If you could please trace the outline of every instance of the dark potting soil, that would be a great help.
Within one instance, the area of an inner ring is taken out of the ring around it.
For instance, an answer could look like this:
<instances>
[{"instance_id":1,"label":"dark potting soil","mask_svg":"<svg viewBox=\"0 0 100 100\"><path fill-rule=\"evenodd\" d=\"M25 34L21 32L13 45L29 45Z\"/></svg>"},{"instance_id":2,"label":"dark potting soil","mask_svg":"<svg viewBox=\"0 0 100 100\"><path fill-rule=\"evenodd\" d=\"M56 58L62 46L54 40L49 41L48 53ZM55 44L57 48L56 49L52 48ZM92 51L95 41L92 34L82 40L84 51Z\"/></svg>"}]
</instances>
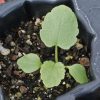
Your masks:
<instances>
[{"instance_id":1,"label":"dark potting soil","mask_svg":"<svg viewBox=\"0 0 100 100\"><path fill-rule=\"evenodd\" d=\"M56 97L61 95L67 92L73 88L78 85L73 78L69 75L68 70L66 71L65 78L64 78L59 86L47 89L43 84L41 79L40 78L40 74L38 71L34 73L27 74L22 71L23 70L18 69L18 66L16 62L18 58L22 57L24 54L31 53L35 53L39 55L41 59L42 62L48 60L53 60L54 62L54 48L47 48L40 39L39 32L41 28L41 22L43 21L38 18L34 19L30 20L32 21L22 22L19 26L19 27L11 29L11 31L8 31L8 32L4 38L0 38L0 45L2 45L3 50L0 54L0 84L3 88L5 92L6 95L8 96L9 100L55 100ZM77 39L77 43L72 47L68 50L63 50L59 48L59 61L63 62L66 65L71 65L77 63L83 64L86 69L88 77L91 75L89 75L90 57L90 52L87 51L87 45L83 44L83 42L81 39Z\"/></svg>"}]
</instances>

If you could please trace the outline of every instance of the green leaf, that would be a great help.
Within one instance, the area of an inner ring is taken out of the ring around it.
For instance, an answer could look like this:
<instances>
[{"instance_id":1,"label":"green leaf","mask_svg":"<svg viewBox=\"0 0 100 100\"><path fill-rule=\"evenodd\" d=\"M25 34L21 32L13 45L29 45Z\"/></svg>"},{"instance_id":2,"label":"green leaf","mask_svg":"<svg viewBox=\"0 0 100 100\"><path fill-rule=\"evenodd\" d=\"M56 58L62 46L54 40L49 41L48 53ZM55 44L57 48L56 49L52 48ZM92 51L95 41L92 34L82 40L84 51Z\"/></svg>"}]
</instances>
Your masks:
<instances>
[{"instance_id":1,"label":"green leaf","mask_svg":"<svg viewBox=\"0 0 100 100\"><path fill-rule=\"evenodd\" d=\"M25 73L29 73L33 72L37 70L41 67L41 63L40 59L36 54L30 53L31 54L26 54L26 55L18 59L17 63L20 69L22 69Z\"/></svg>"},{"instance_id":2,"label":"green leaf","mask_svg":"<svg viewBox=\"0 0 100 100\"><path fill-rule=\"evenodd\" d=\"M42 29L40 31L40 35L41 39L45 44L46 46L51 47L56 45L62 48L63 49L68 49L75 44L77 40L76 36L77 36L79 32L78 27L78 23L76 17L74 13L69 7L63 5L59 5L61 6L58 6L52 9L53 10L46 15L44 20L42 24Z\"/></svg>"},{"instance_id":3,"label":"green leaf","mask_svg":"<svg viewBox=\"0 0 100 100\"><path fill-rule=\"evenodd\" d=\"M80 64L75 64L71 66L67 66L67 67L69 70L69 72L74 79L79 83L82 84L88 82L88 78L86 74L86 70L85 70L84 66L83 66Z\"/></svg>"},{"instance_id":4,"label":"green leaf","mask_svg":"<svg viewBox=\"0 0 100 100\"><path fill-rule=\"evenodd\" d=\"M64 80L65 71L65 67L61 62L55 63L52 61L45 61L41 67L40 74L41 72L41 78L43 81L44 85L48 88L55 87L53 86L58 86L60 83L63 78Z\"/></svg>"}]
</instances>

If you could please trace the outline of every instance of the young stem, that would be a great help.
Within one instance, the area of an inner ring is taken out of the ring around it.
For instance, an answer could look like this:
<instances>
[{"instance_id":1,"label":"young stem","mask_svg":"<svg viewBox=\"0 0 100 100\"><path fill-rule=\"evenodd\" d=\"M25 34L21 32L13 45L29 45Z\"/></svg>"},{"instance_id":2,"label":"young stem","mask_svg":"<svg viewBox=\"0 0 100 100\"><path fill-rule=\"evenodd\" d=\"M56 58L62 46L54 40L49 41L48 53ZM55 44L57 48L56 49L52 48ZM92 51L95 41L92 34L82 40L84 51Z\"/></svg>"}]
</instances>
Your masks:
<instances>
[{"instance_id":1,"label":"young stem","mask_svg":"<svg viewBox=\"0 0 100 100\"><path fill-rule=\"evenodd\" d=\"M55 61L57 64L58 60L58 48L56 44L55 49Z\"/></svg>"}]
</instances>

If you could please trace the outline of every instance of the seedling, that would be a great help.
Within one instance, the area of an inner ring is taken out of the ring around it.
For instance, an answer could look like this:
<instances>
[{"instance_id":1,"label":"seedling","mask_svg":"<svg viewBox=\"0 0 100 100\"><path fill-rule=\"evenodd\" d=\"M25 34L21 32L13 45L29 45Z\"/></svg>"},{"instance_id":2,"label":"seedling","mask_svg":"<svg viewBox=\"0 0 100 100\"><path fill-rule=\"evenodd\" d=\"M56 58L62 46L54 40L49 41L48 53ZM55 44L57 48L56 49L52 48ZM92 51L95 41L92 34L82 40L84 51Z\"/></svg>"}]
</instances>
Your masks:
<instances>
[{"instance_id":1,"label":"seedling","mask_svg":"<svg viewBox=\"0 0 100 100\"><path fill-rule=\"evenodd\" d=\"M64 80L66 67L68 69L70 74L77 82L82 84L83 83L88 82L88 77L87 79L86 72L84 66L83 66L79 64L75 64L71 66L66 66L61 62L59 62L58 55L58 47L60 47L62 49L68 49L75 44L77 40L77 36L79 32L77 19L74 13L69 7L62 5L61 5L51 9L53 10L46 15L44 20L42 24L42 29L40 31L40 35L41 39L47 47L55 47L55 62L51 61L47 61L43 62L43 65L40 60L40 59L37 55L32 53L28 54L27 54L19 59L18 60L18 64L20 69L21 69L26 73L30 73L36 71L40 69L41 77L42 80L44 84L47 88L52 88L50 87L58 86L60 83L63 78Z\"/></svg>"}]
</instances>

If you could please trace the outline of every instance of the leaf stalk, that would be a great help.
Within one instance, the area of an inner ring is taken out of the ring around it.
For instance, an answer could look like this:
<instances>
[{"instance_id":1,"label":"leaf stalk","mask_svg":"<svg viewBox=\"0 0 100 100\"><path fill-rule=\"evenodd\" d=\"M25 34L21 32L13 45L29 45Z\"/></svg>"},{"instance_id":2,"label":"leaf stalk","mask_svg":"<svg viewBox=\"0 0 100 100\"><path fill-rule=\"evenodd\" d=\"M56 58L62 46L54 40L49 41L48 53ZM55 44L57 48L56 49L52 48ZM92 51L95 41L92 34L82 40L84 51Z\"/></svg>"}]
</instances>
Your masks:
<instances>
[{"instance_id":1,"label":"leaf stalk","mask_svg":"<svg viewBox=\"0 0 100 100\"><path fill-rule=\"evenodd\" d=\"M58 60L58 48L56 44L55 49L55 61L57 64Z\"/></svg>"}]
</instances>

